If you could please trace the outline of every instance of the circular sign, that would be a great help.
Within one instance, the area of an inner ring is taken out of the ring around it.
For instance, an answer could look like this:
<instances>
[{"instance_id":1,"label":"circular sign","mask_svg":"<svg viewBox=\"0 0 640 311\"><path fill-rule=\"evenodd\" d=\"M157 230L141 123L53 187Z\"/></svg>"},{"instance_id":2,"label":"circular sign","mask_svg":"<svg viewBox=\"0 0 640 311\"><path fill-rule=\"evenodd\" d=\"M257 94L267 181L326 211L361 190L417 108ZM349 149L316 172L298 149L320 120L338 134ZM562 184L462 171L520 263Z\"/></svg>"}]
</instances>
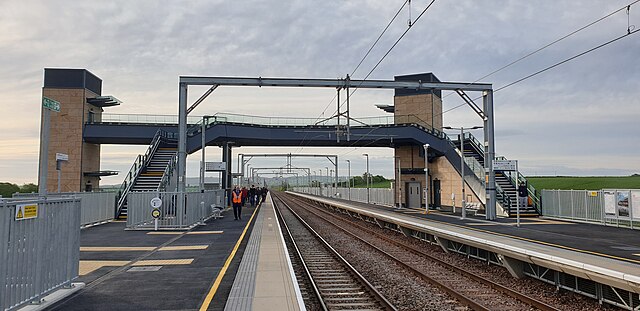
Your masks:
<instances>
[{"instance_id":1,"label":"circular sign","mask_svg":"<svg viewBox=\"0 0 640 311\"><path fill-rule=\"evenodd\" d=\"M153 218L157 218L156 219L160 217L161 213L159 209L155 208L153 209L151 214Z\"/></svg>"},{"instance_id":2,"label":"circular sign","mask_svg":"<svg viewBox=\"0 0 640 311\"><path fill-rule=\"evenodd\" d=\"M160 208L162 205L162 200L160 198L156 197L152 198L150 201L151 208L152 206L155 209Z\"/></svg>"}]
</instances>

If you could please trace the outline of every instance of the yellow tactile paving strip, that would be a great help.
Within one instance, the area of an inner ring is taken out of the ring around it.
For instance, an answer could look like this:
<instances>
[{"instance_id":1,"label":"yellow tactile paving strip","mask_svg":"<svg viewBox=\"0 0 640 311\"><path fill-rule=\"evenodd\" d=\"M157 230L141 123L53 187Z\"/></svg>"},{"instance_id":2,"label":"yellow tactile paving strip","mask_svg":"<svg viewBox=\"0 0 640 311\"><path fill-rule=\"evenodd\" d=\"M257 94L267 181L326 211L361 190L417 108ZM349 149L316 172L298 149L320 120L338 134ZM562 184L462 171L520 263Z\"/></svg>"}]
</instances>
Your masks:
<instances>
[{"instance_id":1,"label":"yellow tactile paving strip","mask_svg":"<svg viewBox=\"0 0 640 311\"><path fill-rule=\"evenodd\" d=\"M152 260L144 260L138 261L132 264L132 266L140 266L161 265L187 265L191 264L194 260L193 258L188 258L190 259L174 259Z\"/></svg>"},{"instance_id":2,"label":"yellow tactile paving strip","mask_svg":"<svg viewBox=\"0 0 640 311\"><path fill-rule=\"evenodd\" d=\"M150 231L152 232L148 232L145 234L152 235L179 235L184 233L185 232L177 231ZM194 231L190 232L185 233L187 234L221 234L224 232L222 231Z\"/></svg>"},{"instance_id":3,"label":"yellow tactile paving strip","mask_svg":"<svg viewBox=\"0 0 640 311\"><path fill-rule=\"evenodd\" d=\"M99 252L118 251L151 251L155 249L155 247L80 247L80 251L83 252Z\"/></svg>"},{"instance_id":4,"label":"yellow tactile paving strip","mask_svg":"<svg viewBox=\"0 0 640 311\"><path fill-rule=\"evenodd\" d=\"M130 261L111 261L89 260L81 260L79 263L79 275L86 275L100 268L107 266L112 266L119 267L124 266L130 263ZM132 266L141 266L164 265L188 265L192 263L194 259L190 258L191 259L178 259L156 260L143 260L133 263Z\"/></svg>"},{"instance_id":5,"label":"yellow tactile paving strip","mask_svg":"<svg viewBox=\"0 0 640 311\"><path fill-rule=\"evenodd\" d=\"M163 247L158 250L162 251L172 251L191 250L203 250L207 249L210 245L186 245L182 246L169 246Z\"/></svg>"},{"instance_id":6,"label":"yellow tactile paving strip","mask_svg":"<svg viewBox=\"0 0 640 311\"><path fill-rule=\"evenodd\" d=\"M80 252L99 252L122 251L152 251L157 247L80 247ZM203 250L207 249L209 245L185 245L183 246L168 246L160 248L159 251L170 251L193 250Z\"/></svg>"}]
</instances>

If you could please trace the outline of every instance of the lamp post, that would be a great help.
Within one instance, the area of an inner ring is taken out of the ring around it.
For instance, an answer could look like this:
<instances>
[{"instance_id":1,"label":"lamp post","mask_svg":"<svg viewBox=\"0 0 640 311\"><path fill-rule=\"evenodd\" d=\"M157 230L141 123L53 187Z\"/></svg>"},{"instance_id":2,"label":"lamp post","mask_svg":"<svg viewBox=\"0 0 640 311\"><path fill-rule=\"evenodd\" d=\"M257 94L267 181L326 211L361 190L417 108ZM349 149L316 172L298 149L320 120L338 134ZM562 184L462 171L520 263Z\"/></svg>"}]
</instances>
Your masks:
<instances>
[{"instance_id":1,"label":"lamp post","mask_svg":"<svg viewBox=\"0 0 640 311\"><path fill-rule=\"evenodd\" d=\"M425 185L424 189L425 205L425 214L429 214L429 186L428 165L428 152L429 144L425 144L423 145L424 149L425 167L424 169L425 173Z\"/></svg>"},{"instance_id":2,"label":"lamp post","mask_svg":"<svg viewBox=\"0 0 640 311\"><path fill-rule=\"evenodd\" d=\"M322 196L323 194L322 185L323 187L323 180L322 169L320 168L318 169L319 175L319 195Z\"/></svg>"},{"instance_id":3,"label":"lamp post","mask_svg":"<svg viewBox=\"0 0 640 311\"><path fill-rule=\"evenodd\" d=\"M205 155L206 141L205 137L206 127L208 120L212 116L206 116L206 115L202 117L201 132L201 161L200 182L200 191L204 193L205 173Z\"/></svg>"},{"instance_id":4,"label":"lamp post","mask_svg":"<svg viewBox=\"0 0 640 311\"><path fill-rule=\"evenodd\" d=\"M464 150L464 127L459 127L459 128L447 126L443 129L451 129L455 130L460 129L460 135L459 140L460 144L461 166L461 188L462 192L461 205L462 205L461 218L464 219L466 218L466 208L465 185L465 178L464 180L465 173ZM482 126L475 126L466 129L470 130L482 128ZM455 214L455 206L453 206L453 210Z\"/></svg>"},{"instance_id":5,"label":"lamp post","mask_svg":"<svg viewBox=\"0 0 640 311\"><path fill-rule=\"evenodd\" d=\"M367 202L369 205L370 201L370 195L369 172L369 154L366 154L366 153L362 155L366 157L366 178L367 196Z\"/></svg>"},{"instance_id":6,"label":"lamp post","mask_svg":"<svg viewBox=\"0 0 640 311\"><path fill-rule=\"evenodd\" d=\"M351 181L350 164L350 160L346 160L346 161L348 165L348 178L347 182L348 192L348 200L351 200Z\"/></svg>"},{"instance_id":7,"label":"lamp post","mask_svg":"<svg viewBox=\"0 0 640 311\"><path fill-rule=\"evenodd\" d=\"M398 194L398 208L402 208L402 188L401 169L401 160L399 156L396 156L397 162L397 177L396 181Z\"/></svg>"},{"instance_id":8,"label":"lamp post","mask_svg":"<svg viewBox=\"0 0 640 311\"><path fill-rule=\"evenodd\" d=\"M330 172L330 174L328 175L330 183L330 187L329 188L331 192L330 191L329 196L331 196L335 195L336 191L334 189L333 184L330 180L330 178L333 174L334 169L331 169Z\"/></svg>"}]
</instances>

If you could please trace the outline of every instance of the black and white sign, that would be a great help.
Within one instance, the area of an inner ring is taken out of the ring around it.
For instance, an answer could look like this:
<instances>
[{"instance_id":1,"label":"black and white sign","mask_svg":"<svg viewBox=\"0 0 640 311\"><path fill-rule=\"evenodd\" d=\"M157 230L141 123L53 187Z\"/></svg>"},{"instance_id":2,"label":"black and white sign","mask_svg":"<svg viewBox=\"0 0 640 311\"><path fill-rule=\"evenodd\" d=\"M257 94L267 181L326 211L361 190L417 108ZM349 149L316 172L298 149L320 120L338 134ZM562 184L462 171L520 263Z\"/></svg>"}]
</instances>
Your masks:
<instances>
[{"instance_id":1,"label":"black and white sign","mask_svg":"<svg viewBox=\"0 0 640 311\"><path fill-rule=\"evenodd\" d=\"M226 162L205 162L205 171L207 172L222 171L226 171Z\"/></svg>"},{"instance_id":2,"label":"black and white sign","mask_svg":"<svg viewBox=\"0 0 640 311\"><path fill-rule=\"evenodd\" d=\"M517 169L517 160L494 160L493 163L493 169L496 171L516 171Z\"/></svg>"},{"instance_id":3,"label":"black and white sign","mask_svg":"<svg viewBox=\"0 0 640 311\"><path fill-rule=\"evenodd\" d=\"M162 205L162 200L160 198L156 197L155 197L150 200L150 204L152 208L157 209L161 207Z\"/></svg>"}]
</instances>

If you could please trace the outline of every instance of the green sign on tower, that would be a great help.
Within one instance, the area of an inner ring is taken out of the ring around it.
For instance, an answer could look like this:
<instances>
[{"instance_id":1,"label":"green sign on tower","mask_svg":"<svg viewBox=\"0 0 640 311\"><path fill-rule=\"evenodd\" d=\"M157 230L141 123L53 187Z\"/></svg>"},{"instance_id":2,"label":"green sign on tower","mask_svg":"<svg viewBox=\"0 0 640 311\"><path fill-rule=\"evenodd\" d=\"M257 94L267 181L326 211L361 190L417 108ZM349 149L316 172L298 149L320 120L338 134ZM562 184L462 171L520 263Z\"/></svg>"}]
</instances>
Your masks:
<instances>
[{"instance_id":1,"label":"green sign on tower","mask_svg":"<svg viewBox=\"0 0 640 311\"><path fill-rule=\"evenodd\" d=\"M42 106L47 109L57 112L60 112L60 103L57 101L50 99L46 97L43 97L42 102Z\"/></svg>"}]
</instances>

